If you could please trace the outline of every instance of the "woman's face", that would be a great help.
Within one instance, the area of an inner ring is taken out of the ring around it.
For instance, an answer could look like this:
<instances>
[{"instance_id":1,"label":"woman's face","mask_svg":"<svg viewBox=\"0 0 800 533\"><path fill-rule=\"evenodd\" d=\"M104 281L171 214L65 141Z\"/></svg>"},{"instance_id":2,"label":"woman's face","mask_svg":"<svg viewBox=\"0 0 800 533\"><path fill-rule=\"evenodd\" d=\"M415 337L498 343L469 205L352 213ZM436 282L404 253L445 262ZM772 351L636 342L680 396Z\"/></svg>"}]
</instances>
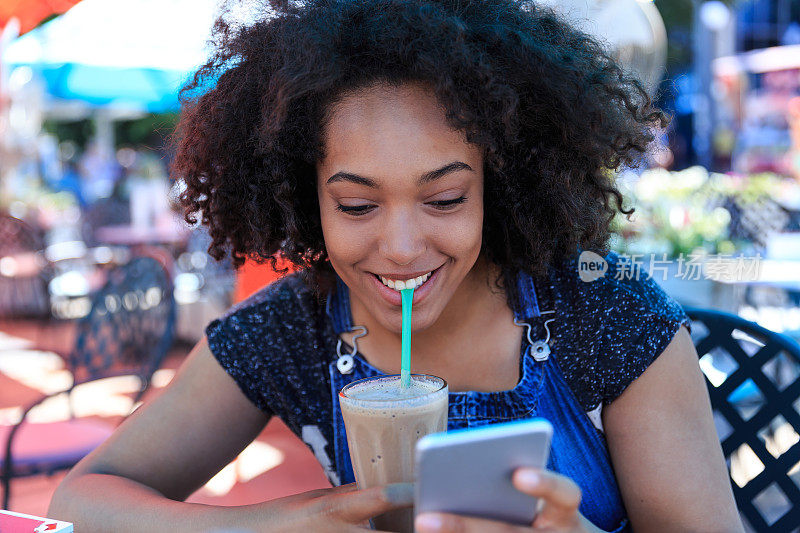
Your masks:
<instances>
[{"instance_id":1,"label":"woman's face","mask_svg":"<svg viewBox=\"0 0 800 533\"><path fill-rule=\"evenodd\" d=\"M401 329L401 296L396 282L415 279L413 329L422 330L433 324L469 274L480 252L483 220L483 154L480 148L466 143L464 135L450 128L435 98L420 85L410 84L399 88L380 85L347 97L335 106L325 133L325 159L317 163L317 184L322 226L326 248L333 268L348 286L351 294L385 328L398 333Z\"/></svg>"}]
</instances>

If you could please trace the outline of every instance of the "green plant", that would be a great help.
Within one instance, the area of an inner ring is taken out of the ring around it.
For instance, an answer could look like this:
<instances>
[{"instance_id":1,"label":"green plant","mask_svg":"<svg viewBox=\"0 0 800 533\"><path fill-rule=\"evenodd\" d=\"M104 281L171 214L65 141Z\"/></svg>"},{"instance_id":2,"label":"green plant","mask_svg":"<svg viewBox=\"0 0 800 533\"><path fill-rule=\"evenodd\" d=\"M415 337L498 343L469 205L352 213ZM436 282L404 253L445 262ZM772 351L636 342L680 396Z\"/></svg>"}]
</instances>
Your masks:
<instances>
[{"instance_id":1,"label":"green plant","mask_svg":"<svg viewBox=\"0 0 800 533\"><path fill-rule=\"evenodd\" d=\"M710 173L702 167L692 167L682 171L672 172L662 169L646 170L637 179L622 184L624 193L636 210L630 221L618 216L614 223L614 229L617 235L611 244L614 250L624 253L667 253L671 258L701 250L709 253L730 254L747 249L752 243L731 237L731 213L727 207L732 201L741 206L750 205L764 198L779 198L787 187L798 187L796 183L772 174L741 176Z\"/></svg>"}]
</instances>

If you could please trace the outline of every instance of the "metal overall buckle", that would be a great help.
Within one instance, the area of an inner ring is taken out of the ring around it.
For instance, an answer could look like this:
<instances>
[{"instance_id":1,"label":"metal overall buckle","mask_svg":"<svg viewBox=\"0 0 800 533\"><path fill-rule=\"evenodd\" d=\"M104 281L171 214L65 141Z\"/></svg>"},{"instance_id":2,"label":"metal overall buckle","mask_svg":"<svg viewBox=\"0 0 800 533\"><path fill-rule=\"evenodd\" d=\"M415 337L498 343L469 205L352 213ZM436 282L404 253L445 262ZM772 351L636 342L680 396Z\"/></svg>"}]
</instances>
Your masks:
<instances>
[{"instance_id":1,"label":"metal overall buckle","mask_svg":"<svg viewBox=\"0 0 800 533\"><path fill-rule=\"evenodd\" d=\"M359 331L359 333L355 334L352 340L353 344L353 348L351 353L342 353L343 340L339 337L336 349L338 357L336 364L341 374L348 374L352 373L354 366L354 355L358 352L357 343L358 339L368 334L366 326L355 326L349 331Z\"/></svg>"},{"instance_id":2,"label":"metal overall buckle","mask_svg":"<svg viewBox=\"0 0 800 533\"><path fill-rule=\"evenodd\" d=\"M538 340L534 341L531 336L532 327L529 323L520 321L515 318L514 320L514 324L527 329L526 334L528 342L530 346L530 352L536 362L542 362L547 360L551 352L549 344L551 335L548 324L556 320L553 318L549 319L544 322L544 326L546 333L546 338L543 340ZM555 313L555 310L543 311L539 314L543 315Z\"/></svg>"}]
</instances>

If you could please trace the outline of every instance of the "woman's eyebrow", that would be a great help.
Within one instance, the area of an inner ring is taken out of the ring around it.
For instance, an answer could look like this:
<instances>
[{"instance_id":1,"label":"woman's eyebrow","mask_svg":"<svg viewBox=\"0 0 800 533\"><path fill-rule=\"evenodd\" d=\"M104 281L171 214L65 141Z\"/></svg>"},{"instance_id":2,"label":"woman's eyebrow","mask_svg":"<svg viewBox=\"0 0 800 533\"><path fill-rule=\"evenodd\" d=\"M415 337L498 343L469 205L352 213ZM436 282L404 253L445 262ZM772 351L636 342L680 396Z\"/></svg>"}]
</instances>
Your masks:
<instances>
[{"instance_id":1,"label":"woman's eyebrow","mask_svg":"<svg viewBox=\"0 0 800 533\"><path fill-rule=\"evenodd\" d=\"M422 175L418 180L418 184L422 184L429 183L438 179L447 174L462 170L473 170L468 164L458 161L449 164L439 169L428 172Z\"/></svg>"},{"instance_id":2,"label":"woman's eyebrow","mask_svg":"<svg viewBox=\"0 0 800 533\"><path fill-rule=\"evenodd\" d=\"M418 185L429 183L438 179L449 173L462 170L474 170L467 164L459 161L455 161L435 170L427 172L420 176L417 181ZM326 181L326 185L342 181L346 181L372 188L380 188L376 181L370 178L347 172L337 172Z\"/></svg>"}]
</instances>

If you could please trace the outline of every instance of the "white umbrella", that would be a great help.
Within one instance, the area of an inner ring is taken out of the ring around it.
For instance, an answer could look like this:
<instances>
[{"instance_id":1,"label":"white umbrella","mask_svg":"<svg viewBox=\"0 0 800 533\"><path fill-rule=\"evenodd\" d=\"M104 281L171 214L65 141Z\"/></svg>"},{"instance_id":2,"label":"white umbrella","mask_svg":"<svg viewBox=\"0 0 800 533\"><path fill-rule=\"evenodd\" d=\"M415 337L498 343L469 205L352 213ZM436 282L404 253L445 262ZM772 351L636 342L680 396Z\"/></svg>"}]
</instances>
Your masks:
<instances>
[{"instance_id":1,"label":"white umbrella","mask_svg":"<svg viewBox=\"0 0 800 533\"><path fill-rule=\"evenodd\" d=\"M121 106L153 111L162 111L177 108L177 91L192 71L205 61L209 50L207 43L217 11L217 0L83 0L64 14L42 26L25 34L10 44L4 52L3 61L10 70L22 67L30 68L44 79L49 95L56 98L81 100L96 106Z\"/></svg>"}]
</instances>

